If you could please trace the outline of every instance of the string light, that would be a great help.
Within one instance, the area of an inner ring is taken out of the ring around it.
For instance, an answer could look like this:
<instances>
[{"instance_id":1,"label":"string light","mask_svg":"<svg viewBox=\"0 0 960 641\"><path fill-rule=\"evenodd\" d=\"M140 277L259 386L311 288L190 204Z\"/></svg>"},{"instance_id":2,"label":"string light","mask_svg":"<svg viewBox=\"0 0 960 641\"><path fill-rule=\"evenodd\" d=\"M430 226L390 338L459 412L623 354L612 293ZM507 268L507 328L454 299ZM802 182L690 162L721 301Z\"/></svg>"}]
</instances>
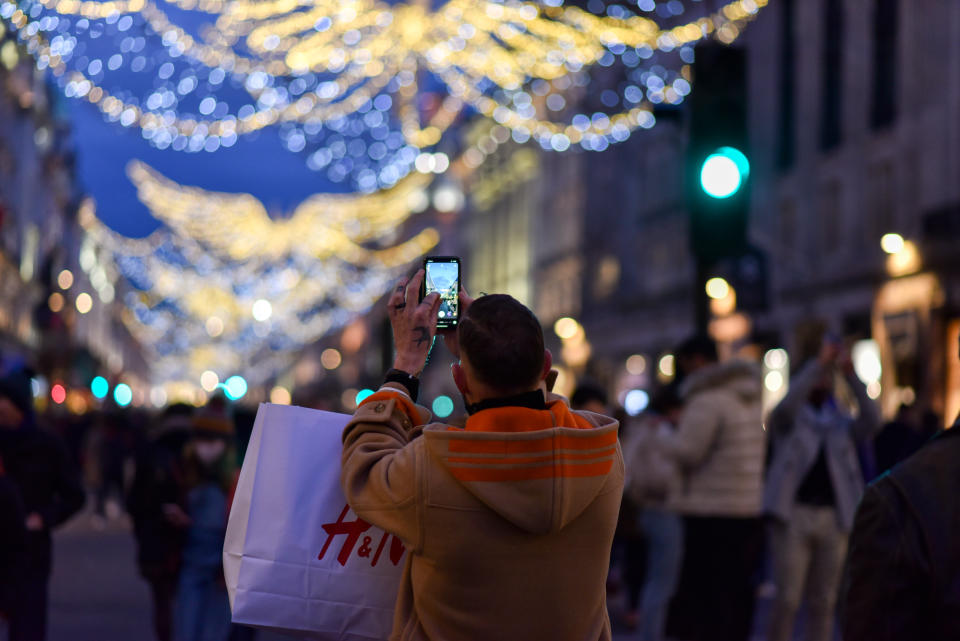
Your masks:
<instances>
[{"instance_id":1,"label":"string light","mask_svg":"<svg viewBox=\"0 0 960 641\"><path fill-rule=\"evenodd\" d=\"M105 0L0 0L0 15L41 69L50 69L67 96L89 102L120 127L137 128L154 148L209 153L234 145L241 136L272 127L288 151L305 155L307 166L360 193L309 197L287 218L272 220L261 203L250 194L224 194L176 184L139 161L127 167L140 199L164 226L145 239L127 239L99 223L90 202L79 212L88 236L80 261L104 303L117 296L126 307L120 318L155 358L157 376L171 399L195 385L204 370L245 371L256 361L258 383L286 367L300 347L351 321L380 298L403 268L438 244L438 233L429 227L398 243L391 240L411 215L429 206L427 188L435 175L474 169L502 143L535 141L544 149L561 152L575 145L598 152L655 123L653 106L680 103L691 90L692 45L707 37L730 43L769 0L734 0L715 13L688 19L683 2L607 5L604 17L552 0L538 3L509 0L450 0L434 10L424 3L390 4L373 0ZM486 134L452 158L435 148L462 117L478 112L492 123ZM270 305L271 313L258 321L251 312L260 299ZM114 291L113 281L121 274L133 287ZM529 155L515 154L520 170L530 171ZM621 72L612 85L605 69L616 65ZM445 197L444 208L457 208L459 201ZM95 283L92 269L107 265Z\"/></svg>"},{"instance_id":2,"label":"string light","mask_svg":"<svg viewBox=\"0 0 960 641\"><path fill-rule=\"evenodd\" d=\"M406 145L418 149L436 144L464 108L481 113L525 137L533 137L545 148L561 151L576 143L595 151L626 138L634 128L653 126L652 105L681 102L690 89L687 65L693 60L690 45L710 36L731 43L768 0L734 0L712 14L685 21L672 16L658 21L626 5L609 5L605 17L557 2L451 0L434 11L419 3L391 5L373 0L286 0L262 2L176 0L176 8L209 16L215 23L194 36L185 26L195 21L191 13L177 20L152 1L6 0L0 8L39 63L59 76L67 94L96 104L109 120L141 128L153 145L188 151L214 150L234 143L238 136L280 123L292 124L286 143L299 152L328 124L349 125L353 139L379 127L399 130ZM590 83L589 68L610 66L615 62L633 70L625 84L599 92L606 112L574 114L565 109L564 92ZM425 94L418 85L423 71L442 82L450 97L428 114L421 106ZM391 155L382 168L394 167L376 179L358 171L353 177L363 192L388 185L407 163ZM125 78L131 72L155 76L147 94L139 94ZM313 153L330 151L344 136L333 131ZM97 40L89 55L81 55L79 45ZM377 146L374 162L387 158Z\"/></svg>"},{"instance_id":3,"label":"string light","mask_svg":"<svg viewBox=\"0 0 960 641\"><path fill-rule=\"evenodd\" d=\"M414 173L394 189L369 196L313 196L289 218L272 221L256 198L250 195L216 193L174 183L144 164L135 164L129 171L145 204L166 225L144 239L130 239L113 232L97 219L93 201L83 201L78 216L96 255L110 259L134 288L121 296L126 307L120 318L150 354L155 383L194 385L205 370L240 371L253 384L260 384L288 368L304 346L343 326L370 308L394 283L401 270L434 247L440 237L429 227L400 242L386 243L412 214L405 202L428 179ZM216 232L226 227L236 227L224 237ZM169 389L170 398L179 397L174 388Z\"/></svg>"}]
</instances>

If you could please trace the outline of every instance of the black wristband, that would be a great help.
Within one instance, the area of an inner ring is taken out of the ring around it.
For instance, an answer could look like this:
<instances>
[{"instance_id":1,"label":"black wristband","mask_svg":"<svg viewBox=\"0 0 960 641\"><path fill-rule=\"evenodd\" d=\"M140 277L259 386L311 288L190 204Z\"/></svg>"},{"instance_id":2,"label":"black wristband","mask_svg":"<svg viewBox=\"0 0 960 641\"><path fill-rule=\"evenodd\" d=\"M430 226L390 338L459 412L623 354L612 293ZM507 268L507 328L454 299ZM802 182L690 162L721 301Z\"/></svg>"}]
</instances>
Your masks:
<instances>
[{"instance_id":1,"label":"black wristband","mask_svg":"<svg viewBox=\"0 0 960 641\"><path fill-rule=\"evenodd\" d=\"M418 378L404 371L394 368L385 373L384 383L390 382L399 383L405 387L412 400L416 403L418 396L420 383Z\"/></svg>"}]
</instances>

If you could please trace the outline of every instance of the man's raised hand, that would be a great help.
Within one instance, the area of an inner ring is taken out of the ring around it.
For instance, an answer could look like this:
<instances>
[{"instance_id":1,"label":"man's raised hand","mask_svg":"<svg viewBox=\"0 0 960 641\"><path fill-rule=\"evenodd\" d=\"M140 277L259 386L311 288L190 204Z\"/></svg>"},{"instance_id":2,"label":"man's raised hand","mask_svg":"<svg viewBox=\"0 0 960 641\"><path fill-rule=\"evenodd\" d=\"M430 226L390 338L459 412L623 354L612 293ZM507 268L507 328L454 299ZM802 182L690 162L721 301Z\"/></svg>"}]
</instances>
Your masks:
<instances>
[{"instance_id":1,"label":"man's raised hand","mask_svg":"<svg viewBox=\"0 0 960 641\"><path fill-rule=\"evenodd\" d=\"M421 268L411 279L402 279L396 286L388 302L388 313L390 318L396 352L394 367L410 374L419 375L423 369L437 331L437 315L441 302L440 295L434 292L428 295L419 303L419 293L425 274Z\"/></svg>"}]
</instances>

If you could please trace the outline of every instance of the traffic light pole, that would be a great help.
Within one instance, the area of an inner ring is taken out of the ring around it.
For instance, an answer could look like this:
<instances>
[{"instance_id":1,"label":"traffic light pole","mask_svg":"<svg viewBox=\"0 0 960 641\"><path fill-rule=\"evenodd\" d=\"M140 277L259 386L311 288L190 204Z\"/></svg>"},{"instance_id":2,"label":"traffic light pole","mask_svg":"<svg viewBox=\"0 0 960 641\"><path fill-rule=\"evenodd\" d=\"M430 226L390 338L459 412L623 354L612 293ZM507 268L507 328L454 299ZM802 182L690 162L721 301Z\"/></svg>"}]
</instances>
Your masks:
<instances>
[{"instance_id":1,"label":"traffic light pole","mask_svg":"<svg viewBox=\"0 0 960 641\"><path fill-rule=\"evenodd\" d=\"M710 306L705 286L720 261L742 255L747 249L747 232L749 208L750 166L747 154L746 55L743 50L717 43L707 43L696 46L693 69L694 89L688 102L689 119L685 179L690 228L690 246L695 262L694 304L695 324L698 332L707 333L710 319Z\"/></svg>"}]
</instances>

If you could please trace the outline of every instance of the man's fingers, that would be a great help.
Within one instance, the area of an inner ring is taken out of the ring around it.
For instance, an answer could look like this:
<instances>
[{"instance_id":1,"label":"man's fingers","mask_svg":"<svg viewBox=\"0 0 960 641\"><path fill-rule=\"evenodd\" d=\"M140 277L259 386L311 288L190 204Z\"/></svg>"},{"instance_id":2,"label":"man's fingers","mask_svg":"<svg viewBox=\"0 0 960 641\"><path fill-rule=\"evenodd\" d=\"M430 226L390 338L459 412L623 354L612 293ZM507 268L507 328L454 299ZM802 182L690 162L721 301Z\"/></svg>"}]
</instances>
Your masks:
<instances>
[{"instance_id":1,"label":"man's fingers","mask_svg":"<svg viewBox=\"0 0 960 641\"><path fill-rule=\"evenodd\" d=\"M458 295L461 307L461 315L466 312L475 299L471 297L465 289L461 287Z\"/></svg>"},{"instance_id":2,"label":"man's fingers","mask_svg":"<svg viewBox=\"0 0 960 641\"><path fill-rule=\"evenodd\" d=\"M436 319L438 319L438 313L442 303L442 299L438 294L435 300L432 302L430 310L430 317L435 320L434 324L436 324Z\"/></svg>"},{"instance_id":3,"label":"man's fingers","mask_svg":"<svg viewBox=\"0 0 960 641\"><path fill-rule=\"evenodd\" d=\"M406 300L408 304L415 307L419 300L419 292L424 279L425 273L423 269L419 269L406 285Z\"/></svg>"},{"instance_id":4,"label":"man's fingers","mask_svg":"<svg viewBox=\"0 0 960 641\"><path fill-rule=\"evenodd\" d=\"M434 292L426 296L418 308L418 313L423 315L425 319L435 318L442 302L439 293Z\"/></svg>"},{"instance_id":5,"label":"man's fingers","mask_svg":"<svg viewBox=\"0 0 960 641\"><path fill-rule=\"evenodd\" d=\"M405 307L405 296L406 288L409 282L409 278L405 277L398 281L388 301L388 308L390 313L393 313L402 309Z\"/></svg>"}]
</instances>

